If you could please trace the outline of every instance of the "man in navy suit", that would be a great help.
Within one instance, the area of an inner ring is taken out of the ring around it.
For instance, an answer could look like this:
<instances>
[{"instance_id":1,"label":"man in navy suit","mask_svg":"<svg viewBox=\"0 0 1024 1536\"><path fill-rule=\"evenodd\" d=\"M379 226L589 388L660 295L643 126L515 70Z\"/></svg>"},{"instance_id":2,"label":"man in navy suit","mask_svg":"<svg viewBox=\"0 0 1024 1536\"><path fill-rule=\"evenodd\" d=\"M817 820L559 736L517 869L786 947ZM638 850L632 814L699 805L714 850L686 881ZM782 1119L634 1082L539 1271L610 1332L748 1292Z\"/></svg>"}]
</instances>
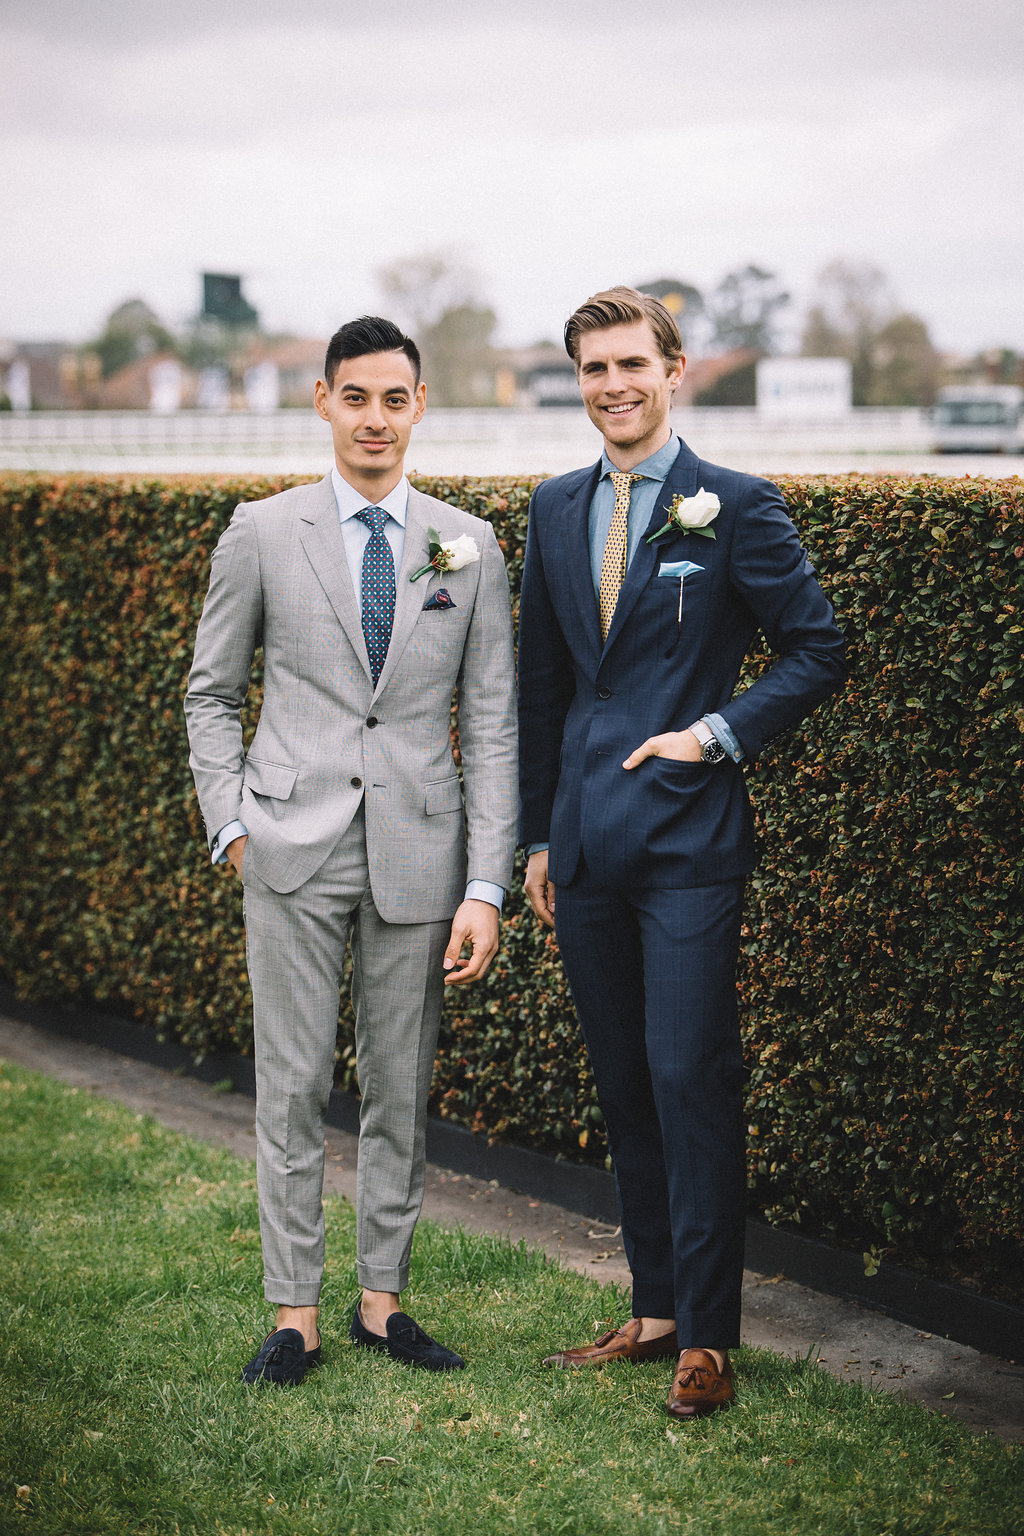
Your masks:
<instances>
[{"instance_id":1,"label":"man in navy suit","mask_svg":"<svg viewBox=\"0 0 1024 1536\"><path fill-rule=\"evenodd\" d=\"M676 1418L698 1417L732 1401L734 1389L728 1350L739 1343L745 1192L742 1066L735 983L744 879L756 863L752 822L741 766L835 690L845 674L842 638L776 486L702 461L670 429L669 412L685 366L678 329L668 309L652 297L621 286L593 296L571 316L564 331L587 411L605 441L600 463L540 484L531 505L520 619L521 839L528 852L526 891L540 921L554 927L594 1071L617 1178L624 1247L633 1277L632 1320L589 1345L558 1350L546 1364L574 1367L679 1356L666 1409ZM771 667L739 695L734 693L745 654L760 629L777 655Z\"/></svg>"}]
</instances>

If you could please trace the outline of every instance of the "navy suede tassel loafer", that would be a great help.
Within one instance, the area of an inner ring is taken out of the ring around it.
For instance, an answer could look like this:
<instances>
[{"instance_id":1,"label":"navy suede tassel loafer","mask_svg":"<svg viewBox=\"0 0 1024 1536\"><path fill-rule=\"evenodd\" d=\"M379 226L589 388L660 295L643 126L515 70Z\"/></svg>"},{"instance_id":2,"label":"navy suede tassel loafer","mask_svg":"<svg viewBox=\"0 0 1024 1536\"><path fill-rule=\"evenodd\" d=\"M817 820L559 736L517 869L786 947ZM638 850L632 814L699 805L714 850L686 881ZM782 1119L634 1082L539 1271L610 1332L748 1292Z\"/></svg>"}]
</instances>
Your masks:
<instances>
[{"instance_id":1,"label":"navy suede tassel loafer","mask_svg":"<svg viewBox=\"0 0 1024 1536\"><path fill-rule=\"evenodd\" d=\"M311 1351L306 1351L304 1338L300 1330L284 1328L271 1332L266 1338L257 1355L241 1372L241 1379L248 1384L294 1385L302 1381L307 1371L319 1365L321 1356L321 1344Z\"/></svg>"},{"instance_id":2,"label":"navy suede tassel loafer","mask_svg":"<svg viewBox=\"0 0 1024 1536\"><path fill-rule=\"evenodd\" d=\"M373 1335L365 1328L357 1305L350 1329L350 1339L359 1346L375 1350L407 1364L435 1371L449 1371L465 1369L465 1361L457 1354L430 1338L411 1317L401 1312L394 1313L388 1319L386 1336Z\"/></svg>"}]
</instances>

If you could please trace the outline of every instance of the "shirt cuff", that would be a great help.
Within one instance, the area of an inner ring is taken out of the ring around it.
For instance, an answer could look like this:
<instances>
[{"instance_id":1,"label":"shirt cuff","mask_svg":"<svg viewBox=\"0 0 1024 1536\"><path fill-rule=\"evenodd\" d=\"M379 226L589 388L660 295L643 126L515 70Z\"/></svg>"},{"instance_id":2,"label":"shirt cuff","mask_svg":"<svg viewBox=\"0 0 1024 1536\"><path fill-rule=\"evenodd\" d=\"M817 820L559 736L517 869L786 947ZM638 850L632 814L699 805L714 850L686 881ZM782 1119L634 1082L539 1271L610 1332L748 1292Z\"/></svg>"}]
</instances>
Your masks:
<instances>
[{"instance_id":1,"label":"shirt cuff","mask_svg":"<svg viewBox=\"0 0 1024 1536\"><path fill-rule=\"evenodd\" d=\"M237 838L248 835L246 826L236 819L224 827L218 835L211 849L211 863L220 864L227 862L226 847Z\"/></svg>"},{"instance_id":2,"label":"shirt cuff","mask_svg":"<svg viewBox=\"0 0 1024 1536\"><path fill-rule=\"evenodd\" d=\"M711 713L701 717L734 762L742 762L744 755L743 750L734 734L727 723L719 714Z\"/></svg>"},{"instance_id":3,"label":"shirt cuff","mask_svg":"<svg viewBox=\"0 0 1024 1536\"><path fill-rule=\"evenodd\" d=\"M550 845L546 842L537 842L526 845L524 849L525 854L528 860L536 852L548 850Z\"/></svg>"},{"instance_id":4,"label":"shirt cuff","mask_svg":"<svg viewBox=\"0 0 1024 1536\"><path fill-rule=\"evenodd\" d=\"M494 906L501 912L505 892L502 886L478 879L469 881L466 888L465 899L485 901Z\"/></svg>"}]
</instances>

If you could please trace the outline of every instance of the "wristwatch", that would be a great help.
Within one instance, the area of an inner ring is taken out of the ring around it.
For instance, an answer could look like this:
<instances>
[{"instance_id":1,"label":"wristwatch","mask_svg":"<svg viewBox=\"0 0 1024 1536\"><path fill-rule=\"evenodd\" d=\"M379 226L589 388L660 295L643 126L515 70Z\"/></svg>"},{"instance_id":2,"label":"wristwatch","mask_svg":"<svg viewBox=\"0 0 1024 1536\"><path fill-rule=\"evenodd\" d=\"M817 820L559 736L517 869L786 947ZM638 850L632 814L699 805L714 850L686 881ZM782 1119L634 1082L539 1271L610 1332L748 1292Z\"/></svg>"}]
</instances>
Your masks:
<instances>
[{"instance_id":1,"label":"wristwatch","mask_svg":"<svg viewBox=\"0 0 1024 1536\"><path fill-rule=\"evenodd\" d=\"M707 764L716 764L722 762L726 756L725 749L705 722L701 720L691 725L689 729L697 738L701 745L701 761Z\"/></svg>"}]
</instances>

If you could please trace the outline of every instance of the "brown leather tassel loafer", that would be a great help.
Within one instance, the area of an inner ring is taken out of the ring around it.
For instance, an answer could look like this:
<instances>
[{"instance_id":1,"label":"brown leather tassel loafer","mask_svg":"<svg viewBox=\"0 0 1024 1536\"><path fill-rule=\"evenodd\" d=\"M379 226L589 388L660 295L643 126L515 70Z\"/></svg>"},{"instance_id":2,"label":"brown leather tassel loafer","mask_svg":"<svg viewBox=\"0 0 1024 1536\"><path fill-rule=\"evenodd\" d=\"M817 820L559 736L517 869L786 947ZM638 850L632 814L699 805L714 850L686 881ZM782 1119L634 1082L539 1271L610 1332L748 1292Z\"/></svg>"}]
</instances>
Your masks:
<instances>
[{"instance_id":1,"label":"brown leather tassel loafer","mask_svg":"<svg viewBox=\"0 0 1024 1536\"><path fill-rule=\"evenodd\" d=\"M724 1370L720 1372L713 1356L703 1349L695 1348L683 1351L680 1355L675 1375L666 1405L666 1411L676 1418L687 1419L706 1415L730 1404L736 1395L730 1359L726 1356Z\"/></svg>"},{"instance_id":2,"label":"brown leather tassel loafer","mask_svg":"<svg viewBox=\"0 0 1024 1536\"><path fill-rule=\"evenodd\" d=\"M636 1363L663 1359L675 1355L679 1349L675 1332L642 1342L637 1340L642 1326L640 1319L633 1319L622 1328L606 1332L593 1344L557 1352L543 1359L544 1365L562 1368L574 1368L603 1365L616 1360L624 1360Z\"/></svg>"}]
</instances>

